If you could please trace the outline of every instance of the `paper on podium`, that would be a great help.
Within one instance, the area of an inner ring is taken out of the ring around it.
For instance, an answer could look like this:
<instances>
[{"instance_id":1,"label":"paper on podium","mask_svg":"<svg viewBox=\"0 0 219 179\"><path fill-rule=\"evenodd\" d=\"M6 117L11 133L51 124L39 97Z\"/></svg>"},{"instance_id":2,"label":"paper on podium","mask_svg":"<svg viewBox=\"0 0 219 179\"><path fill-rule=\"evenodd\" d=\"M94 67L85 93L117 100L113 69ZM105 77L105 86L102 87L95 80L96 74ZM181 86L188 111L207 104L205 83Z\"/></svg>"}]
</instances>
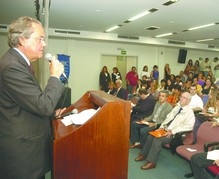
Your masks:
<instances>
[{"instance_id":1,"label":"paper on podium","mask_svg":"<svg viewBox=\"0 0 219 179\"><path fill-rule=\"evenodd\" d=\"M212 160L218 160L219 158L219 150L212 150L214 151L209 151L207 154L207 159Z\"/></svg>"},{"instance_id":2,"label":"paper on podium","mask_svg":"<svg viewBox=\"0 0 219 179\"><path fill-rule=\"evenodd\" d=\"M86 109L88 110L81 111L81 112L77 114L73 114L65 117L61 120L65 126L71 125L72 124L81 125L83 124L91 118L98 110L97 108L97 110L93 109Z\"/></svg>"}]
</instances>

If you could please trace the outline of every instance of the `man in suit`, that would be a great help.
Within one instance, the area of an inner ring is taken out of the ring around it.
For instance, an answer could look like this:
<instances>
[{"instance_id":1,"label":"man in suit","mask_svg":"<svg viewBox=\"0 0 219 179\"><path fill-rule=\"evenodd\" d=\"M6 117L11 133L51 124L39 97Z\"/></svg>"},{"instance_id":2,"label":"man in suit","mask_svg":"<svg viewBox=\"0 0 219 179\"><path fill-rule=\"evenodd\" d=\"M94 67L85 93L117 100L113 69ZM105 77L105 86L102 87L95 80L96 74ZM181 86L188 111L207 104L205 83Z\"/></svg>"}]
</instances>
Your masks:
<instances>
[{"instance_id":1,"label":"man in suit","mask_svg":"<svg viewBox=\"0 0 219 179\"><path fill-rule=\"evenodd\" d=\"M140 98L136 105L134 106L132 106L131 119L130 124L134 121L138 120L142 120L142 119L151 115L152 113L156 102L153 95L148 93L148 91L146 89L140 88L138 92L139 98Z\"/></svg>"},{"instance_id":2,"label":"man in suit","mask_svg":"<svg viewBox=\"0 0 219 179\"><path fill-rule=\"evenodd\" d=\"M167 92L169 91L162 90L160 91L159 92L158 101L156 102L152 115L151 115L147 117L142 120L138 121L133 121L131 124L131 138L130 136L131 144L133 144L128 147L131 148L135 148L139 146L143 146L144 143L148 135L148 132L157 129L155 128L159 128L160 124L164 121L168 113L171 112L172 108L172 106L167 102L166 101L169 93Z\"/></svg>"},{"instance_id":3,"label":"man in suit","mask_svg":"<svg viewBox=\"0 0 219 179\"><path fill-rule=\"evenodd\" d=\"M54 113L54 109L59 99L64 91L64 87L59 79L64 70L63 66L58 60L52 59L50 66L50 77L44 91L41 88L34 76L31 66L31 62L43 57L44 48L46 44L44 40L45 35L43 27L41 23L35 19L25 16L17 19L9 26L8 33L8 42L10 49L0 58L0 179L10 179L14 178L19 179L35 179L44 178L46 172L48 172L51 168L51 150L52 134L49 117L53 114L59 115L63 111L58 109L57 113Z\"/></svg>"},{"instance_id":4,"label":"man in suit","mask_svg":"<svg viewBox=\"0 0 219 179\"><path fill-rule=\"evenodd\" d=\"M156 167L156 164L163 145L168 144L169 144L177 132L178 133L184 131L189 131L193 129L193 127L195 120L194 113L192 109L188 105L191 100L191 94L187 92L185 92L181 94L179 104L173 108L171 112L169 113L164 121L161 125L160 128L165 129L166 131L163 137L158 138L154 137L151 135L148 136L145 144L142 150L140 155L134 160L137 161L141 161L145 159L146 159L147 163L142 166L141 167L142 170L146 170L151 169Z\"/></svg>"},{"instance_id":5,"label":"man in suit","mask_svg":"<svg viewBox=\"0 0 219 179\"><path fill-rule=\"evenodd\" d=\"M117 88L115 95L117 97L122 99L127 100L128 94L127 90L126 89L122 87L122 80L118 79L118 81L117 79L115 83L116 87L116 90Z\"/></svg>"}]
</instances>

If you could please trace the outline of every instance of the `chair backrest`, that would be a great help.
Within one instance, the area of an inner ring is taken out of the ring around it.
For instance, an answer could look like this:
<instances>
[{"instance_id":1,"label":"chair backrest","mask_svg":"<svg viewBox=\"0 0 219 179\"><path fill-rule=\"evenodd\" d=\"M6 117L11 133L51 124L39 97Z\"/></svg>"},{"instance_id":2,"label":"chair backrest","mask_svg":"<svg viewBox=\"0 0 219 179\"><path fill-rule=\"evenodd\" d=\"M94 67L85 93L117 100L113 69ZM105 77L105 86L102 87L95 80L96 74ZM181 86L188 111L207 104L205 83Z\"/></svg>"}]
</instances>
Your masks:
<instances>
[{"instance_id":1,"label":"chair backrest","mask_svg":"<svg viewBox=\"0 0 219 179\"><path fill-rule=\"evenodd\" d=\"M212 123L208 121L207 121L203 123L202 123L199 128L197 132L197 144L201 146L203 146L207 143L215 141L219 141L219 127L212 127Z\"/></svg>"},{"instance_id":2,"label":"chair backrest","mask_svg":"<svg viewBox=\"0 0 219 179\"><path fill-rule=\"evenodd\" d=\"M186 133L184 138L183 139L183 144L186 145L190 145L193 141L193 131Z\"/></svg>"}]
</instances>

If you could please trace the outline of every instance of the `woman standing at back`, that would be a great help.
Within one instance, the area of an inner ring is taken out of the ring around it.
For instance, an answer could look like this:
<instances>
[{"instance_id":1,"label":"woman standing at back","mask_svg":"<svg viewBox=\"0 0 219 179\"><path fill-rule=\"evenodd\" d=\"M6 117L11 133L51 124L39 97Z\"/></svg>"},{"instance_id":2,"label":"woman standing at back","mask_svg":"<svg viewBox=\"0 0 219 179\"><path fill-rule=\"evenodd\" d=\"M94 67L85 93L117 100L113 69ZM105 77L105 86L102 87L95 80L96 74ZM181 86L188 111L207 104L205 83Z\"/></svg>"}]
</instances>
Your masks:
<instances>
[{"instance_id":1,"label":"woman standing at back","mask_svg":"<svg viewBox=\"0 0 219 179\"><path fill-rule=\"evenodd\" d=\"M188 75L190 71L193 71L193 62L191 58L188 62L184 71L184 74Z\"/></svg>"},{"instance_id":2,"label":"woman standing at back","mask_svg":"<svg viewBox=\"0 0 219 179\"><path fill-rule=\"evenodd\" d=\"M142 79L144 75L148 78L150 78L150 72L148 70L148 66L146 64L143 68L142 72L141 73L141 77Z\"/></svg>"},{"instance_id":3,"label":"woman standing at back","mask_svg":"<svg viewBox=\"0 0 219 179\"><path fill-rule=\"evenodd\" d=\"M166 80L170 79L171 71L169 64L167 63L164 67L164 80Z\"/></svg>"},{"instance_id":4,"label":"woman standing at back","mask_svg":"<svg viewBox=\"0 0 219 179\"><path fill-rule=\"evenodd\" d=\"M121 80L122 80L122 76L117 67L113 67L113 73L111 75L112 80L115 84L116 80L120 79Z\"/></svg>"},{"instance_id":5,"label":"woman standing at back","mask_svg":"<svg viewBox=\"0 0 219 179\"><path fill-rule=\"evenodd\" d=\"M104 92L108 92L109 88L108 90L108 84L111 80L110 75L106 66L103 66L103 67L100 73L99 77L99 81L100 89L106 91Z\"/></svg>"}]
</instances>

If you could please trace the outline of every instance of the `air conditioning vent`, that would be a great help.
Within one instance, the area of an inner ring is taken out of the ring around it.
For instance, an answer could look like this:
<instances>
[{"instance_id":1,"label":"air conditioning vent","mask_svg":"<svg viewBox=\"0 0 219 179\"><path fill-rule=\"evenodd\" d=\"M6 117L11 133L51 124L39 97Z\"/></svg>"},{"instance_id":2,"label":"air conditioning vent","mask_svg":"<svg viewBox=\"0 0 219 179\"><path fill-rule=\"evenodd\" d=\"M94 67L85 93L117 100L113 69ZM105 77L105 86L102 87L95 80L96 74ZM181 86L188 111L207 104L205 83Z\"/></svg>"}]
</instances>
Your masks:
<instances>
[{"instance_id":1,"label":"air conditioning vent","mask_svg":"<svg viewBox=\"0 0 219 179\"><path fill-rule=\"evenodd\" d=\"M162 5L167 6L168 6L178 1L176 0L170 0L168 1Z\"/></svg>"},{"instance_id":2,"label":"air conditioning vent","mask_svg":"<svg viewBox=\"0 0 219 179\"><path fill-rule=\"evenodd\" d=\"M170 44L183 45L185 45L185 42L180 41L176 41L170 40L167 42Z\"/></svg>"},{"instance_id":3,"label":"air conditioning vent","mask_svg":"<svg viewBox=\"0 0 219 179\"><path fill-rule=\"evenodd\" d=\"M53 33L66 34L75 34L80 35L80 32L69 30L63 30L59 29L61 30L57 29L53 31L55 32Z\"/></svg>"},{"instance_id":4,"label":"air conditioning vent","mask_svg":"<svg viewBox=\"0 0 219 179\"><path fill-rule=\"evenodd\" d=\"M8 27L7 26L7 25L0 24L0 29L5 29L6 31Z\"/></svg>"},{"instance_id":5,"label":"air conditioning vent","mask_svg":"<svg viewBox=\"0 0 219 179\"><path fill-rule=\"evenodd\" d=\"M210 45L208 45L208 48L218 48L218 46Z\"/></svg>"},{"instance_id":6,"label":"air conditioning vent","mask_svg":"<svg viewBox=\"0 0 219 179\"><path fill-rule=\"evenodd\" d=\"M154 26L149 26L151 27L146 27L145 30L153 30L160 29L160 27Z\"/></svg>"},{"instance_id":7,"label":"air conditioning vent","mask_svg":"<svg viewBox=\"0 0 219 179\"><path fill-rule=\"evenodd\" d=\"M128 39L135 40L139 40L139 37L134 36L130 36L118 35L118 38Z\"/></svg>"}]
</instances>

